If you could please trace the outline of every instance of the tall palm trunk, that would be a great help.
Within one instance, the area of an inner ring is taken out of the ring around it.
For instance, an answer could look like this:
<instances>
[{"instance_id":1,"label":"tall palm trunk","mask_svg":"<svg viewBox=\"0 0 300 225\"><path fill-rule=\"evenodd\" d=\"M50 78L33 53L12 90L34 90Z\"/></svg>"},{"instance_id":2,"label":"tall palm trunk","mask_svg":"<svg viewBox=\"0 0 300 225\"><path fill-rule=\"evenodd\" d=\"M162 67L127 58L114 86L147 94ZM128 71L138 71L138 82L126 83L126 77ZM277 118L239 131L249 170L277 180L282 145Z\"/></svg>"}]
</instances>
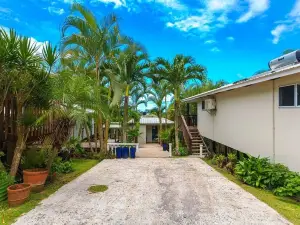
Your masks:
<instances>
[{"instance_id":1,"label":"tall palm trunk","mask_svg":"<svg viewBox=\"0 0 300 225\"><path fill-rule=\"evenodd\" d=\"M162 113L160 110L159 115L159 135L160 133L159 138L159 142L161 146L162 143L161 139L162 125Z\"/></svg>"},{"instance_id":2,"label":"tall palm trunk","mask_svg":"<svg viewBox=\"0 0 300 225\"><path fill-rule=\"evenodd\" d=\"M127 84L126 89L124 104L124 110L123 127L123 140L122 140L124 143L127 142L127 134L128 118L128 110L129 94L129 84L128 86Z\"/></svg>"},{"instance_id":3,"label":"tall palm trunk","mask_svg":"<svg viewBox=\"0 0 300 225\"><path fill-rule=\"evenodd\" d=\"M98 152L98 128L97 123L98 125L97 120L94 125L94 137L95 147L95 151Z\"/></svg>"},{"instance_id":4,"label":"tall palm trunk","mask_svg":"<svg viewBox=\"0 0 300 225\"><path fill-rule=\"evenodd\" d=\"M23 152L26 147L26 143L29 131L19 122L17 124L17 141L12 162L10 171L10 175L14 177L16 176L19 165L21 158ZM17 121L20 121L21 121L22 117L22 109L23 104L19 103L18 105L17 103Z\"/></svg>"},{"instance_id":5,"label":"tall palm trunk","mask_svg":"<svg viewBox=\"0 0 300 225\"><path fill-rule=\"evenodd\" d=\"M167 96L165 96L165 114L166 112L165 121L165 129L166 131L168 127L167 126L167 118L168 114L167 103Z\"/></svg>"},{"instance_id":6,"label":"tall palm trunk","mask_svg":"<svg viewBox=\"0 0 300 225\"><path fill-rule=\"evenodd\" d=\"M92 147L90 134L90 130L87 124L85 123L84 125L86 133L87 138L89 145L90 150L93 154L94 152L94 151Z\"/></svg>"},{"instance_id":7,"label":"tall palm trunk","mask_svg":"<svg viewBox=\"0 0 300 225\"><path fill-rule=\"evenodd\" d=\"M103 133L103 117L101 113L99 116L98 130L99 134L99 145L100 153L103 149L104 140Z\"/></svg>"},{"instance_id":8,"label":"tall palm trunk","mask_svg":"<svg viewBox=\"0 0 300 225\"><path fill-rule=\"evenodd\" d=\"M177 155L179 152L179 124L178 119L179 115L178 92L176 89L174 92L175 101L174 108L175 119L174 117L175 125L175 149Z\"/></svg>"},{"instance_id":9,"label":"tall palm trunk","mask_svg":"<svg viewBox=\"0 0 300 225\"><path fill-rule=\"evenodd\" d=\"M105 153L108 149L107 148L107 145L109 137L109 132L110 122L108 118L107 118L105 122L105 126L104 141L104 147ZM111 85L108 89L108 105L110 104L111 90Z\"/></svg>"}]
</instances>

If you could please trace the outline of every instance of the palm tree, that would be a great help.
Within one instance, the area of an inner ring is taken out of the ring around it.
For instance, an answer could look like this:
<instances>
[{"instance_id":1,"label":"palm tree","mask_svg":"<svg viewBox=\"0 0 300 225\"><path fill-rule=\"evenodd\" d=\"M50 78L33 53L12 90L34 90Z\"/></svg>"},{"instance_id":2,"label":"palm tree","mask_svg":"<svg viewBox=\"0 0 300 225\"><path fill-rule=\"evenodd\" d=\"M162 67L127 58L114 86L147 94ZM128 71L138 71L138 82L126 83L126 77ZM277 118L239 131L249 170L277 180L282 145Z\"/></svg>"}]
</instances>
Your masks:
<instances>
[{"instance_id":1,"label":"palm tree","mask_svg":"<svg viewBox=\"0 0 300 225\"><path fill-rule=\"evenodd\" d=\"M165 85L159 86L161 85L152 85L152 91L150 92L151 94L148 99L148 101L151 101L157 106L150 111L155 114L156 114L159 119L159 132L162 132L162 116L163 112L166 108L166 105L164 105L164 101L167 94L167 89L165 89ZM160 134L159 137L159 142L161 142L160 139Z\"/></svg>"},{"instance_id":2,"label":"palm tree","mask_svg":"<svg viewBox=\"0 0 300 225\"><path fill-rule=\"evenodd\" d=\"M145 90L143 86L137 85L132 88L130 92L130 106L137 111L138 111L138 106L142 104L144 104L146 107L147 105L148 100L149 102L148 95L150 91L149 90Z\"/></svg>"},{"instance_id":3,"label":"palm tree","mask_svg":"<svg viewBox=\"0 0 300 225\"><path fill-rule=\"evenodd\" d=\"M127 141L128 118L129 96L130 92L133 87L137 86L145 86L145 82L144 75L146 75L145 71L149 68L148 57L143 48L137 44L131 43L119 52L111 61L110 67L106 69L106 73L110 74L110 75L115 77L114 79L114 83L119 85L119 90L117 95L124 93L124 105L123 124L122 128L123 142Z\"/></svg>"},{"instance_id":4,"label":"palm tree","mask_svg":"<svg viewBox=\"0 0 300 225\"><path fill-rule=\"evenodd\" d=\"M162 58L158 58L154 61L154 65L152 68L152 72L156 80L163 79L168 81L171 87L174 97L175 121L175 142L177 154L179 147L179 127L178 119L180 111L181 99L181 93L184 89L185 85L192 80L204 81L206 77L205 73L205 69L203 66L196 64L194 59L192 57L181 55L176 55L171 62L167 60Z\"/></svg>"},{"instance_id":5,"label":"palm tree","mask_svg":"<svg viewBox=\"0 0 300 225\"><path fill-rule=\"evenodd\" d=\"M62 50L68 52L70 51L75 52L81 52L76 55L87 60L90 65L94 66L96 79L98 85L101 86L101 82L103 77L100 73L100 69L103 64L112 54L112 50L118 47L120 40L119 30L116 16L112 14L105 18L99 24L94 14L81 5L76 3L71 6L72 14L68 16L63 25L62 30ZM100 143L100 149L106 145L103 142L103 116L100 112L98 119L98 127ZM74 29L75 28L76 32L72 32L69 36L69 29ZM75 14L79 14L79 16Z\"/></svg>"}]
</instances>

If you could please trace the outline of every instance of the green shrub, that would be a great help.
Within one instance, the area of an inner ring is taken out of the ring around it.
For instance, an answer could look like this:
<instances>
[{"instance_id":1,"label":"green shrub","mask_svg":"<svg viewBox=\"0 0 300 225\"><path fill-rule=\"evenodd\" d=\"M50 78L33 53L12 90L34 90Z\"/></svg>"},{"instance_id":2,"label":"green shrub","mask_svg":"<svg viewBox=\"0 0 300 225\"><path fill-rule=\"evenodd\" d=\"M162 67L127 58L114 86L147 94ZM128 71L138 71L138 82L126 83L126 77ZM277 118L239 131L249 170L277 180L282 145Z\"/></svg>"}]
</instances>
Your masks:
<instances>
[{"instance_id":1,"label":"green shrub","mask_svg":"<svg viewBox=\"0 0 300 225\"><path fill-rule=\"evenodd\" d=\"M300 197L300 175L298 174L294 174L294 176L289 177L291 178L286 179L284 186L278 188L274 190L274 194L280 196L293 196Z\"/></svg>"},{"instance_id":2,"label":"green shrub","mask_svg":"<svg viewBox=\"0 0 300 225\"><path fill-rule=\"evenodd\" d=\"M211 160L211 162L213 165L217 165L217 159L218 155L217 154L213 156Z\"/></svg>"},{"instance_id":3,"label":"green shrub","mask_svg":"<svg viewBox=\"0 0 300 225\"><path fill-rule=\"evenodd\" d=\"M281 164L271 164L268 158L256 158L249 155L249 158L245 158L237 163L235 168L235 172L240 180L252 186L258 187L271 190L278 188L283 186L288 178L293 174L288 168Z\"/></svg>"},{"instance_id":4,"label":"green shrub","mask_svg":"<svg viewBox=\"0 0 300 225\"><path fill-rule=\"evenodd\" d=\"M216 162L218 167L223 168L226 164L226 157L223 155L221 154L216 157Z\"/></svg>"},{"instance_id":5,"label":"green shrub","mask_svg":"<svg viewBox=\"0 0 300 225\"><path fill-rule=\"evenodd\" d=\"M21 161L22 168L25 169L44 168L46 168L47 162L47 153L44 149L34 148L30 148L32 149L28 149L25 151Z\"/></svg>"},{"instance_id":6,"label":"green shrub","mask_svg":"<svg viewBox=\"0 0 300 225\"><path fill-rule=\"evenodd\" d=\"M1 183L6 183L7 181L8 185L10 185L14 183L14 178L11 176L5 171L0 171L0 179Z\"/></svg>"},{"instance_id":7,"label":"green shrub","mask_svg":"<svg viewBox=\"0 0 300 225\"><path fill-rule=\"evenodd\" d=\"M71 161L62 161L62 158L58 157L56 157L52 165L51 171L54 172L63 173L65 174L73 172L74 170L73 166Z\"/></svg>"},{"instance_id":8,"label":"green shrub","mask_svg":"<svg viewBox=\"0 0 300 225\"><path fill-rule=\"evenodd\" d=\"M178 151L180 156L187 156L188 155L188 151L186 147L179 147Z\"/></svg>"},{"instance_id":9,"label":"green shrub","mask_svg":"<svg viewBox=\"0 0 300 225\"><path fill-rule=\"evenodd\" d=\"M229 153L227 157L227 163L225 167L229 173L234 174L234 169L237 162L237 155L233 153Z\"/></svg>"}]
</instances>

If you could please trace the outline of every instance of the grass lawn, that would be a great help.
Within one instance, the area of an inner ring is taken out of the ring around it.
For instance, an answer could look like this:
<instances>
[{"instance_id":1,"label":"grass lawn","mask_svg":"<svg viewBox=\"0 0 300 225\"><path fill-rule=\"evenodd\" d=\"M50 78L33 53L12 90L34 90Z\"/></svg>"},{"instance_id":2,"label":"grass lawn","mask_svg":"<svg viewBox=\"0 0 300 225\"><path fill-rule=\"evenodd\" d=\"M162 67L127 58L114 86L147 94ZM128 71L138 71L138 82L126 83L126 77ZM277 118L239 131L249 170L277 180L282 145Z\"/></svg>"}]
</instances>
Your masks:
<instances>
[{"instance_id":1,"label":"grass lawn","mask_svg":"<svg viewBox=\"0 0 300 225\"><path fill-rule=\"evenodd\" d=\"M56 191L65 184L71 181L88 170L100 162L98 160L80 159L73 159L74 172L67 174L58 174L56 179L53 183L46 185L44 191L37 193L31 193L30 198L26 203L20 206L13 208L8 207L7 201L0 202L0 215L1 217L0 224L12 224L18 217L36 207L40 202L42 200L46 198Z\"/></svg>"},{"instance_id":2,"label":"grass lawn","mask_svg":"<svg viewBox=\"0 0 300 225\"><path fill-rule=\"evenodd\" d=\"M211 160L205 159L203 160L212 167L231 181L235 183L253 195L257 198L264 202L274 209L284 217L294 224L299 225L300 225L300 203L296 201L289 198L275 196L272 192L265 190L252 187L246 184L245 184L232 175L228 173L225 169L222 169L211 163Z\"/></svg>"}]
</instances>

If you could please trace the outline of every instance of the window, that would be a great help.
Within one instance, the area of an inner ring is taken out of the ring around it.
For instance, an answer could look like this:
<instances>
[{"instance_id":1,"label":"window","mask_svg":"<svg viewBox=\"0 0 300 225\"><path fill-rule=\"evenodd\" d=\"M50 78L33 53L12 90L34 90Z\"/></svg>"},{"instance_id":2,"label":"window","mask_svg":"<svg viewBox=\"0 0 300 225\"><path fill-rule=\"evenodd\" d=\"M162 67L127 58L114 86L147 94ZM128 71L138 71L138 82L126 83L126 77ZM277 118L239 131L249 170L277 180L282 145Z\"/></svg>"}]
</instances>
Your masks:
<instances>
[{"instance_id":1,"label":"window","mask_svg":"<svg viewBox=\"0 0 300 225\"><path fill-rule=\"evenodd\" d=\"M296 96L295 95L295 85L291 85L289 86L279 87L279 106L295 106L295 100Z\"/></svg>"},{"instance_id":2,"label":"window","mask_svg":"<svg viewBox=\"0 0 300 225\"><path fill-rule=\"evenodd\" d=\"M300 84L298 84L297 87L297 106L300 106Z\"/></svg>"},{"instance_id":3,"label":"window","mask_svg":"<svg viewBox=\"0 0 300 225\"><path fill-rule=\"evenodd\" d=\"M205 101L202 101L202 110L205 110Z\"/></svg>"}]
</instances>

